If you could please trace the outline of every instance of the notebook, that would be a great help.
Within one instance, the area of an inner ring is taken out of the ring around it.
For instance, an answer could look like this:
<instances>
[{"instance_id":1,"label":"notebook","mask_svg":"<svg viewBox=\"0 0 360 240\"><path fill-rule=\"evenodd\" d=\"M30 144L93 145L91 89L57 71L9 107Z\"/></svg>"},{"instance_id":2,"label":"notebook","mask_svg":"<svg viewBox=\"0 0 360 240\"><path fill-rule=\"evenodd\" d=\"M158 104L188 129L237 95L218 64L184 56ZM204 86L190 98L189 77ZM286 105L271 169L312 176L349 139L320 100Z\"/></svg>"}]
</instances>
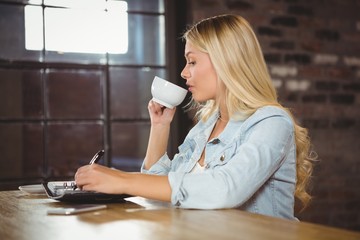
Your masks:
<instances>
[{"instance_id":1,"label":"notebook","mask_svg":"<svg viewBox=\"0 0 360 240\"><path fill-rule=\"evenodd\" d=\"M126 202L125 198L131 197L130 195L124 194L108 194L90 191L85 191L78 188L74 188L75 184L73 181L51 181L43 183L43 185L46 193L49 198L64 202L83 203L101 203L122 202Z\"/></svg>"}]
</instances>

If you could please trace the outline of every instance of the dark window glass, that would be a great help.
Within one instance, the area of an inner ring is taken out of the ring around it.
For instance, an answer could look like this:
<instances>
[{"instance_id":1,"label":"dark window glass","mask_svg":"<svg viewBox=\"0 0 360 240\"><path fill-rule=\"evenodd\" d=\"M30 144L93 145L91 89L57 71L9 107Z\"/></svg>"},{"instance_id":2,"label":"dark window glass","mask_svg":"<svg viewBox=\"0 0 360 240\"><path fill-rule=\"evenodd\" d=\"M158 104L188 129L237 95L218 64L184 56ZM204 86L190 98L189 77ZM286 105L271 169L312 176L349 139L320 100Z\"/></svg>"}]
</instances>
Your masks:
<instances>
[{"instance_id":1,"label":"dark window glass","mask_svg":"<svg viewBox=\"0 0 360 240\"><path fill-rule=\"evenodd\" d=\"M132 0L128 0L128 10L131 11L145 12L152 13L164 13L165 9L164 8L164 1L162 0L135 0L137 1Z\"/></svg>"},{"instance_id":2,"label":"dark window glass","mask_svg":"<svg viewBox=\"0 0 360 240\"><path fill-rule=\"evenodd\" d=\"M145 155L146 151L150 128L150 123L135 123L113 123L111 130L112 149L111 164L113 167L118 168L123 170L134 171L139 171L142 162Z\"/></svg>"},{"instance_id":3,"label":"dark window glass","mask_svg":"<svg viewBox=\"0 0 360 240\"><path fill-rule=\"evenodd\" d=\"M94 154L100 149L104 149L103 134L103 124L95 122L93 123L80 123L74 122L72 123L50 123L48 127L48 138L46 144L48 151L48 156L47 156L49 164L48 173L52 176L63 177L65 176L73 178L76 171L80 166L88 164Z\"/></svg>"},{"instance_id":4,"label":"dark window glass","mask_svg":"<svg viewBox=\"0 0 360 240\"><path fill-rule=\"evenodd\" d=\"M10 123L0 123L0 150L1 154L0 165L0 179L2 179L32 177L43 177L44 158L43 153L44 152L43 145L43 124L32 124Z\"/></svg>"},{"instance_id":5,"label":"dark window glass","mask_svg":"<svg viewBox=\"0 0 360 240\"><path fill-rule=\"evenodd\" d=\"M42 119L43 115L43 104L41 72L40 70L30 70L0 69L0 119L20 119L25 118L38 119Z\"/></svg>"},{"instance_id":6,"label":"dark window glass","mask_svg":"<svg viewBox=\"0 0 360 240\"><path fill-rule=\"evenodd\" d=\"M50 70L47 74L46 87L48 106L47 117L51 119L96 119L103 118L103 80L101 71L89 70L76 70L71 71L61 70Z\"/></svg>"},{"instance_id":7,"label":"dark window glass","mask_svg":"<svg viewBox=\"0 0 360 240\"><path fill-rule=\"evenodd\" d=\"M156 75L165 79L165 69L141 68L134 68L112 67L110 70L110 89L111 111L111 119L148 119L149 115L147 109L148 103L151 98L151 84L154 77Z\"/></svg>"}]
</instances>

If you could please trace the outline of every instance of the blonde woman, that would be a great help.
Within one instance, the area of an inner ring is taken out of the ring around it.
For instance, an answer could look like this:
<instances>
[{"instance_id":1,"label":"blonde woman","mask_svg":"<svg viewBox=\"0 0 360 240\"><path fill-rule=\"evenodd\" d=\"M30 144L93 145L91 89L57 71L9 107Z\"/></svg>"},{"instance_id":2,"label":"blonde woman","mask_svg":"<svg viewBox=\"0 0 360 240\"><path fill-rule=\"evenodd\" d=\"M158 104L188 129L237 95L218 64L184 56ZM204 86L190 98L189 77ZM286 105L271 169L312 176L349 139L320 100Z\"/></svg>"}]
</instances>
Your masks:
<instances>
[{"instance_id":1,"label":"blonde woman","mask_svg":"<svg viewBox=\"0 0 360 240\"><path fill-rule=\"evenodd\" d=\"M289 219L296 219L294 215L294 206L296 197L305 207L311 198L307 191L308 182L312 172L312 160L309 147L310 143L306 129L297 125L290 112L279 104L257 39L247 20L235 15L222 15L203 20L189 28L183 36L186 42L184 54L187 63L181 74L192 94L192 106L197 109L197 123L190 131L173 159L169 158L166 153L171 123L176 109L168 109L150 100L148 107L151 120L151 129L147 152L140 173L128 173L104 167L96 164L80 168L75 176L76 184L84 189L110 193L123 193L170 202L174 205L183 208L209 209L238 208L255 213Z\"/></svg>"}]
</instances>

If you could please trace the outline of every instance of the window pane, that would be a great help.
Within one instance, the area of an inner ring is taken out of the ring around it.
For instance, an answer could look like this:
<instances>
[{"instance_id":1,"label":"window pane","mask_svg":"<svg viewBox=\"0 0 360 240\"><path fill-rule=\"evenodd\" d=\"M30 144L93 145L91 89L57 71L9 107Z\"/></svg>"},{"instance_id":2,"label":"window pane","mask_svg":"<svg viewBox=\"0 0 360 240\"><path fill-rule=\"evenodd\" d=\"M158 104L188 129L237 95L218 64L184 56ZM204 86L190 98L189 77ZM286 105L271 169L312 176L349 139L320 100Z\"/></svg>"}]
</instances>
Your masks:
<instances>
[{"instance_id":1,"label":"window pane","mask_svg":"<svg viewBox=\"0 0 360 240\"><path fill-rule=\"evenodd\" d=\"M46 85L47 91L46 89L48 104L47 116L51 119L103 119L103 82L104 82L101 71L89 70L78 70L74 71L58 70L52 70L47 73Z\"/></svg>"},{"instance_id":2,"label":"window pane","mask_svg":"<svg viewBox=\"0 0 360 240\"><path fill-rule=\"evenodd\" d=\"M129 11L149 12L156 13L164 13L164 0L128 0Z\"/></svg>"},{"instance_id":3,"label":"window pane","mask_svg":"<svg viewBox=\"0 0 360 240\"><path fill-rule=\"evenodd\" d=\"M129 14L129 46L127 54L109 54L109 64L128 64L158 66L165 66L165 29L164 15L149 15Z\"/></svg>"},{"instance_id":4,"label":"window pane","mask_svg":"<svg viewBox=\"0 0 360 240\"><path fill-rule=\"evenodd\" d=\"M146 153L147 145L150 129L150 123L113 123L111 129L112 135L112 149L111 166L117 168L124 170L133 171L139 171L141 164Z\"/></svg>"},{"instance_id":5,"label":"window pane","mask_svg":"<svg viewBox=\"0 0 360 240\"><path fill-rule=\"evenodd\" d=\"M41 70L18 70L0 69L0 119L42 119L43 115L43 102L42 89Z\"/></svg>"},{"instance_id":6,"label":"window pane","mask_svg":"<svg viewBox=\"0 0 360 240\"><path fill-rule=\"evenodd\" d=\"M55 8L45 8L45 42L46 53L45 57L46 61L55 62L93 63L106 64L106 57L105 52L122 55L128 52L128 18L126 1L118 1L108 5L108 9L77 9ZM61 22L57 19L63 19Z\"/></svg>"},{"instance_id":7,"label":"window pane","mask_svg":"<svg viewBox=\"0 0 360 240\"><path fill-rule=\"evenodd\" d=\"M160 77L166 78L165 73L165 69L138 68L130 68L112 67L110 70L110 89L111 111L111 119L149 119L148 108L147 110L148 103L151 98L151 84L154 77L156 75Z\"/></svg>"},{"instance_id":8,"label":"window pane","mask_svg":"<svg viewBox=\"0 0 360 240\"><path fill-rule=\"evenodd\" d=\"M110 9L106 11L102 10L65 9L63 8L45 8L45 32L46 50L49 51L67 52L90 53L106 53L106 52L118 54L126 53L128 48L127 35L128 35L126 5L122 4L117 5L113 4Z\"/></svg>"},{"instance_id":9,"label":"window pane","mask_svg":"<svg viewBox=\"0 0 360 240\"><path fill-rule=\"evenodd\" d=\"M25 48L25 29L24 10L24 6L10 5L0 4L0 33L2 33L0 39L0 59L15 60L26 60L41 61L41 51L27 51ZM42 7L35 7L38 8Z\"/></svg>"},{"instance_id":10,"label":"window pane","mask_svg":"<svg viewBox=\"0 0 360 240\"><path fill-rule=\"evenodd\" d=\"M11 2L16 3L30 4L35 5L40 5L42 4L42 0L11 0ZM0 0L0 2L9 2L9 0Z\"/></svg>"},{"instance_id":11,"label":"window pane","mask_svg":"<svg viewBox=\"0 0 360 240\"><path fill-rule=\"evenodd\" d=\"M29 6L25 6L25 39L25 48L28 50L43 50L44 46L43 39L43 19L42 8L43 7L27 5Z\"/></svg>"},{"instance_id":12,"label":"window pane","mask_svg":"<svg viewBox=\"0 0 360 240\"><path fill-rule=\"evenodd\" d=\"M47 159L48 159L49 170L52 176L67 176L73 178L76 171L80 166L88 164L94 154L99 150L104 148L103 135L103 124L100 122L95 122L81 123L76 122L72 123L50 123L48 126L48 135L46 143L46 147L48 151Z\"/></svg>"},{"instance_id":13,"label":"window pane","mask_svg":"<svg viewBox=\"0 0 360 240\"><path fill-rule=\"evenodd\" d=\"M44 160L43 153L43 124L32 124L10 123L0 123L0 150L1 154L0 165L0 179L28 177L42 177L43 173Z\"/></svg>"},{"instance_id":14,"label":"window pane","mask_svg":"<svg viewBox=\"0 0 360 240\"><path fill-rule=\"evenodd\" d=\"M106 0L61 0L44 0L44 5L49 6L53 6L71 8L83 8L81 9L89 8L98 9L105 8Z\"/></svg>"}]
</instances>

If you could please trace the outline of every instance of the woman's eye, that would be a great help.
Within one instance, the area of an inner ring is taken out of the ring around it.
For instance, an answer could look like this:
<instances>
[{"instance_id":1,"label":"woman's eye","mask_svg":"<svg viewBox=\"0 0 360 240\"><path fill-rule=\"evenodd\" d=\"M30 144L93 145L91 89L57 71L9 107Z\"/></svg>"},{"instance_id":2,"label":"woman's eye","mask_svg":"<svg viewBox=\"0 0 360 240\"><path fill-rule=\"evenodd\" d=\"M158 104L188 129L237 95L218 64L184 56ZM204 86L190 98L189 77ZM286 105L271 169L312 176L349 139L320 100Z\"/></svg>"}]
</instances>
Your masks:
<instances>
[{"instance_id":1,"label":"woman's eye","mask_svg":"<svg viewBox=\"0 0 360 240\"><path fill-rule=\"evenodd\" d=\"M195 63L195 61L191 61L187 63L190 65L194 65Z\"/></svg>"}]
</instances>

